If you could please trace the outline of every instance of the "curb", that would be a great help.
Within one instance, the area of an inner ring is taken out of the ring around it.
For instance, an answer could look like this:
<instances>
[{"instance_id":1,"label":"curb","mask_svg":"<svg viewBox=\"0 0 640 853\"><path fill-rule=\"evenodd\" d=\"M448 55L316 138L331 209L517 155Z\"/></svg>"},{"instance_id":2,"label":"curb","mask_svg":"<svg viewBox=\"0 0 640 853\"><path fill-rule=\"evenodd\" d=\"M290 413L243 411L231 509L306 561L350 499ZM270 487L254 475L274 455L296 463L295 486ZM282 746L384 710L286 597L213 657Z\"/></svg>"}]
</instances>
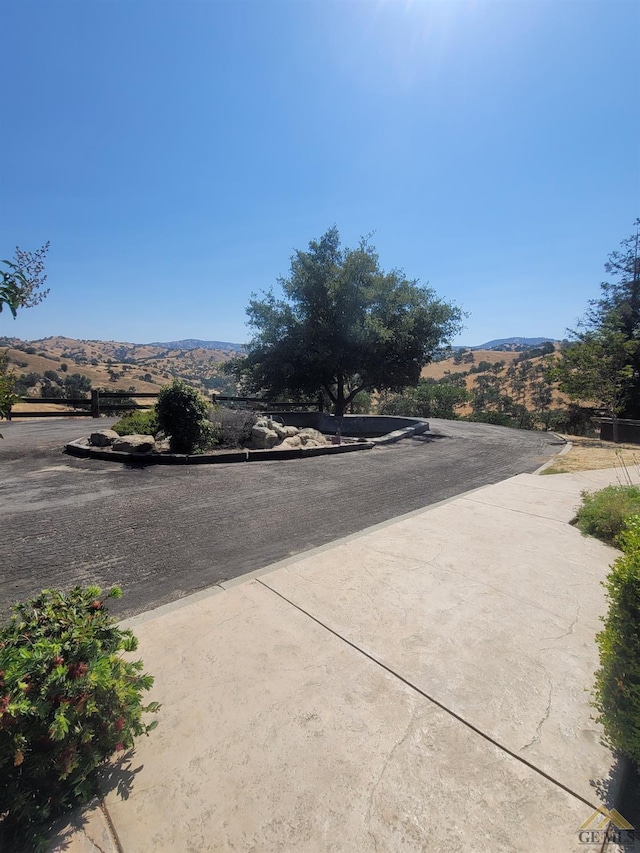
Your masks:
<instances>
[{"instance_id":1,"label":"curb","mask_svg":"<svg viewBox=\"0 0 640 853\"><path fill-rule=\"evenodd\" d=\"M103 461L144 465L195 465L282 460L289 460L328 455L333 455L371 449L375 446L374 440L352 444L336 445L328 445L324 447L296 448L261 450L251 450L233 451L228 453L187 455L181 454L155 454L129 453L118 451L109 451L88 446L84 443L86 439L80 438L65 445L65 452L76 457L97 459ZM393 437L392 442L399 439Z\"/></svg>"},{"instance_id":2,"label":"curb","mask_svg":"<svg viewBox=\"0 0 640 853\"><path fill-rule=\"evenodd\" d=\"M561 450L550 459L533 472L534 475L538 475L548 468L555 464L558 458L568 453L573 448L573 444L565 439L563 439L564 445ZM557 437L561 438L563 437L559 436Z\"/></svg>"}]
</instances>

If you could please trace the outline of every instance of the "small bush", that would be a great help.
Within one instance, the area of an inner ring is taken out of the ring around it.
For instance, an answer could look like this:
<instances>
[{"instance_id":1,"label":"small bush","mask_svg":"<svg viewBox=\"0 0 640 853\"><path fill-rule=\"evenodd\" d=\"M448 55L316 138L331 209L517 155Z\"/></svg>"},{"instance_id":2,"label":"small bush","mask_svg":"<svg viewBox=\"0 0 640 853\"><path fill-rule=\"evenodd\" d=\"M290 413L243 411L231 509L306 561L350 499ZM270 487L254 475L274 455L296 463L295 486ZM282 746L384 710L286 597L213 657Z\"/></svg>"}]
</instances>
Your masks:
<instances>
[{"instance_id":1,"label":"small bush","mask_svg":"<svg viewBox=\"0 0 640 853\"><path fill-rule=\"evenodd\" d=\"M603 726L607 743L610 747L632 759L640 769L640 515L628 519L626 529L619 535L619 541L626 554L615 561L605 583L609 605L604 630L596 636L600 654L600 668L596 674L594 693L594 704L600 715L598 720Z\"/></svg>"},{"instance_id":2,"label":"small bush","mask_svg":"<svg viewBox=\"0 0 640 853\"><path fill-rule=\"evenodd\" d=\"M246 410L235 410L222 406L214 406L210 414L210 418L218 437L219 443L227 447L242 447L249 443L252 437L251 432L257 418L256 413Z\"/></svg>"},{"instance_id":3,"label":"small bush","mask_svg":"<svg viewBox=\"0 0 640 853\"><path fill-rule=\"evenodd\" d=\"M594 424L594 418L596 414L596 410L591 408L582 407L575 404L569 404L568 409L557 410L553 410L548 413L548 425L550 429L560 432L564 434L589 437L597 436L597 430Z\"/></svg>"},{"instance_id":4,"label":"small bush","mask_svg":"<svg viewBox=\"0 0 640 853\"><path fill-rule=\"evenodd\" d=\"M160 428L171 437L171 452L190 454L197 450L204 450L216 441L216 434L213 426L207 417L209 408L209 404L196 390L180 380L174 380L172 384L164 387L160 390L156 408Z\"/></svg>"},{"instance_id":5,"label":"small bush","mask_svg":"<svg viewBox=\"0 0 640 853\"><path fill-rule=\"evenodd\" d=\"M160 430L157 413L155 408L150 410L135 410L127 413L111 428L121 436L126 435L138 434L145 435L154 435Z\"/></svg>"},{"instance_id":6,"label":"small bush","mask_svg":"<svg viewBox=\"0 0 640 853\"><path fill-rule=\"evenodd\" d=\"M582 498L583 502L576 515L576 524L583 533L592 535L610 544L617 545L626 522L629 517L640 513L640 487L629 485L610 486L595 492L582 491Z\"/></svg>"},{"instance_id":7,"label":"small bush","mask_svg":"<svg viewBox=\"0 0 640 853\"><path fill-rule=\"evenodd\" d=\"M42 830L55 816L77 804L86 802L95 794L95 771L116 751L133 746L134 737L150 732L158 722L142 723L142 713L158 711L157 702L142 706L141 694L152 686L152 676L141 674L143 663L125 661L120 653L134 651L138 642L130 630L120 630L106 609L99 587L74 588L67 594L54 590L44 590L38 597L16 606L10 623L0 630L0 837L0 849L15 849L22 843L42 844ZM114 587L106 597L119 597L120 590Z\"/></svg>"},{"instance_id":8,"label":"small bush","mask_svg":"<svg viewBox=\"0 0 640 853\"><path fill-rule=\"evenodd\" d=\"M5 353L0 353L0 420L10 416L12 407L19 400L15 393L16 390L17 380L15 373L8 368L8 355ZM2 435L0 432L0 439Z\"/></svg>"}]
</instances>

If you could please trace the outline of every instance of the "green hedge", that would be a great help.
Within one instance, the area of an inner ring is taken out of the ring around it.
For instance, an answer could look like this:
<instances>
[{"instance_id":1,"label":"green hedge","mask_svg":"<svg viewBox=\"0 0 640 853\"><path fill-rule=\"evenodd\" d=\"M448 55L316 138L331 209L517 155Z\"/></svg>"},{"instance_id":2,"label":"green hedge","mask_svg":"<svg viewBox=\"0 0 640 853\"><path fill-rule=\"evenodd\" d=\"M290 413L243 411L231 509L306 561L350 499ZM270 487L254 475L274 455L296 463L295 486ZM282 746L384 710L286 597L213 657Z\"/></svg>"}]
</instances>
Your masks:
<instances>
[{"instance_id":1,"label":"green hedge","mask_svg":"<svg viewBox=\"0 0 640 853\"><path fill-rule=\"evenodd\" d=\"M594 705L599 713L598 721L602 723L608 745L629 758L640 768L640 514L627 519L626 526L618 540L625 554L614 562L605 584L609 605L603 631L598 634L597 639L600 655L600 668L596 674L596 682L594 692Z\"/></svg>"}]
</instances>

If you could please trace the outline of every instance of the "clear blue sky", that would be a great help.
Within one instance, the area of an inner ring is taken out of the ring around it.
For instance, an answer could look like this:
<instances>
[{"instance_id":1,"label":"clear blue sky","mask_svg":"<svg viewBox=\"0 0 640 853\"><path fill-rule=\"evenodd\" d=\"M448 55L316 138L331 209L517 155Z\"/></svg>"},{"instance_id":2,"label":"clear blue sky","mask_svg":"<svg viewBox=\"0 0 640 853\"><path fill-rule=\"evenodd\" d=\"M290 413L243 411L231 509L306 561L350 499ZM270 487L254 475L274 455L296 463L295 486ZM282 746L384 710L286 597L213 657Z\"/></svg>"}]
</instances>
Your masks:
<instances>
[{"instance_id":1,"label":"clear blue sky","mask_svg":"<svg viewBox=\"0 0 640 853\"><path fill-rule=\"evenodd\" d=\"M383 268L399 267L471 312L461 342L472 344L509 335L563 336L598 290L606 257L629 232L640 211L640 2L633 0L249 0L2 0L2 52L0 192L1 257L51 241L48 300L13 320L6 311L0 317L0 334L32 339L50 335L142 342L190 337L246 341L245 310L251 292L267 288L288 271L290 254L336 223L347 246L372 230Z\"/></svg>"}]
</instances>

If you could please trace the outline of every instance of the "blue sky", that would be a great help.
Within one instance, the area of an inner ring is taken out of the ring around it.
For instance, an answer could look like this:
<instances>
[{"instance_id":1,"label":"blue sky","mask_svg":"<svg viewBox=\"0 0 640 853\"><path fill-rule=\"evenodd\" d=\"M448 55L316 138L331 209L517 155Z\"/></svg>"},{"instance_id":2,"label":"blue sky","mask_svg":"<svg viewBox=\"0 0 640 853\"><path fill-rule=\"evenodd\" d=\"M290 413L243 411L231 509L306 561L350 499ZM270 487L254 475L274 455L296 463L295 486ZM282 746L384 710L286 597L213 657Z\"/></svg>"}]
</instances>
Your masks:
<instances>
[{"instance_id":1,"label":"blue sky","mask_svg":"<svg viewBox=\"0 0 640 853\"><path fill-rule=\"evenodd\" d=\"M640 210L640 3L633 0L270 0L44 0L2 0L3 84L0 93L3 121L0 164L0 257L10 257L15 246L33 250L50 239L48 300L13 319L0 314L0 334L32 339L52 335L141 342L189 337L246 341L245 310L250 294L267 288L288 271L290 254L336 223L347 246L372 230L383 268L400 267L471 313L459 341L471 344L509 335L563 336L598 290L607 254L629 233Z\"/></svg>"}]
</instances>

